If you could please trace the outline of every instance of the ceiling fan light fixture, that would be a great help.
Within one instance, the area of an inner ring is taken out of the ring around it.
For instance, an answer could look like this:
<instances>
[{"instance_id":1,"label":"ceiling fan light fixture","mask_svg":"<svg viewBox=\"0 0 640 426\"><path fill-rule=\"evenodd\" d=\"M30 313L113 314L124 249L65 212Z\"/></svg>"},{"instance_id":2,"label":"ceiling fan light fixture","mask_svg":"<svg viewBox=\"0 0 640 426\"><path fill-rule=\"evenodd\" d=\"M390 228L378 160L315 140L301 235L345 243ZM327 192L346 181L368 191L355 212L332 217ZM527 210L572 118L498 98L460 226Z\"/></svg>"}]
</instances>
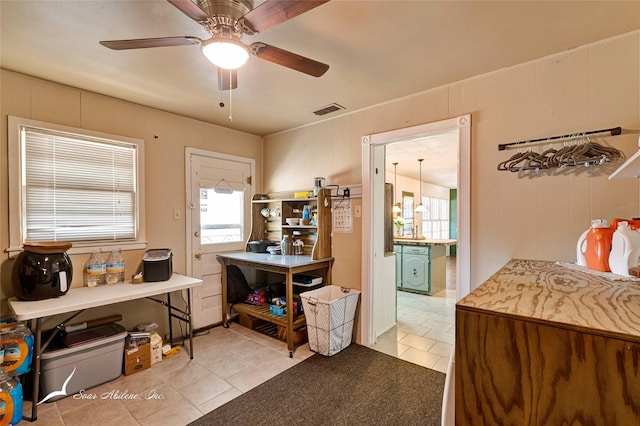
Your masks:
<instances>
[{"instance_id":1,"label":"ceiling fan light fixture","mask_svg":"<svg viewBox=\"0 0 640 426\"><path fill-rule=\"evenodd\" d=\"M236 69L245 64L249 57L249 53L247 50L241 43L226 38L224 39L214 39L207 43L203 44L202 49L203 53L207 58L211 62L218 67L225 69Z\"/></svg>"},{"instance_id":2,"label":"ceiling fan light fixture","mask_svg":"<svg viewBox=\"0 0 640 426\"><path fill-rule=\"evenodd\" d=\"M395 194L397 190L397 168L398 162L393 162L394 168L394 202L395 200ZM392 209L393 213L397 214L402 212L402 210L400 206L400 203L395 203L395 201Z\"/></svg>"}]
</instances>

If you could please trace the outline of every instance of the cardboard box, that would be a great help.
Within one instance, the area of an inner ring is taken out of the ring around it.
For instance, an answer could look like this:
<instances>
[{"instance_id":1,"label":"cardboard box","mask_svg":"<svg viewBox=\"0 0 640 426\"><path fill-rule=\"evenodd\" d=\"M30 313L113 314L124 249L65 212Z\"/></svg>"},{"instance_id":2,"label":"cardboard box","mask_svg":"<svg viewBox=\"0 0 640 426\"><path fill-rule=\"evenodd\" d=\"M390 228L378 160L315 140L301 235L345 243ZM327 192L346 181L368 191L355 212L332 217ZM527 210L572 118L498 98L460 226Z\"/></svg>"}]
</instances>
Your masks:
<instances>
[{"instance_id":1,"label":"cardboard box","mask_svg":"<svg viewBox=\"0 0 640 426\"><path fill-rule=\"evenodd\" d=\"M150 368L151 364L151 347L150 343L149 343L133 348L125 349L124 358L124 375L127 376Z\"/></svg>"},{"instance_id":2,"label":"cardboard box","mask_svg":"<svg viewBox=\"0 0 640 426\"><path fill-rule=\"evenodd\" d=\"M162 348L163 344L162 337L158 333L154 331L155 332L151 332L150 340L151 350L151 365L156 363L162 361Z\"/></svg>"},{"instance_id":3,"label":"cardboard box","mask_svg":"<svg viewBox=\"0 0 640 426\"><path fill-rule=\"evenodd\" d=\"M306 326L302 328L294 331L292 336L294 345L299 345L308 341L307 331ZM278 339L286 342L287 338L286 333L286 327L278 326Z\"/></svg>"},{"instance_id":4,"label":"cardboard box","mask_svg":"<svg viewBox=\"0 0 640 426\"><path fill-rule=\"evenodd\" d=\"M265 323L265 321L243 313L239 313L239 324L244 327L254 330L259 326Z\"/></svg>"}]
</instances>

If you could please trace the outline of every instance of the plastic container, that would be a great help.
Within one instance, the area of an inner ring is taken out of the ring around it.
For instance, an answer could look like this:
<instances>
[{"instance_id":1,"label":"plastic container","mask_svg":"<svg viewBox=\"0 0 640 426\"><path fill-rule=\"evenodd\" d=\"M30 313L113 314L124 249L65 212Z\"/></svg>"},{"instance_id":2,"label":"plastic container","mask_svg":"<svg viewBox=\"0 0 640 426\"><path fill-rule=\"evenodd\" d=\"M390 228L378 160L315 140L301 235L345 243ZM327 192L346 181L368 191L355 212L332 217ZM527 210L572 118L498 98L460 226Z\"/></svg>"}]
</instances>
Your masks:
<instances>
[{"instance_id":1,"label":"plastic container","mask_svg":"<svg viewBox=\"0 0 640 426\"><path fill-rule=\"evenodd\" d=\"M120 249L114 249L107 260L106 265L106 284L113 284L124 283L125 279L125 264L124 260L121 255Z\"/></svg>"},{"instance_id":2,"label":"plastic container","mask_svg":"<svg viewBox=\"0 0 640 426\"><path fill-rule=\"evenodd\" d=\"M631 230L639 230L640 228L640 219L636 218L629 219L615 218L611 220L611 227L614 231L618 229L618 224L621 222L627 222Z\"/></svg>"},{"instance_id":3,"label":"plastic container","mask_svg":"<svg viewBox=\"0 0 640 426\"><path fill-rule=\"evenodd\" d=\"M288 235L284 235L282 240L281 243L281 251L282 255L292 255L293 253L293 244L292 240Z\"/></svg>"},{"instance_id":4,"label":"plastic container","mask_svg":"<svg viewBox=\"0 0 640 426\"><path fill-rule=\"evenodd\" d=\"M23 419L23 391L21 383L15 378L8 375L1 366L0 368L0 424L3 425L7 424L12 425L18 424Z\"/></svg>"},{"instance_id":5,"label":"plastic container","mask_svg":"<svg viewBox=\"0 0 640 426\"><path fill-rule=\"evenodd\" d=\"M610 272L609 262L609 258L611 247L612 238L614 230L610 228L607 219L593 219L591 227L586 237L586 246L585 257L587 268L605 272Z\"/></svg>"},{"instance_id":6,"label":"plastic container","mask_svg":"<svg viewBox=\"0 0 640 426\"><path fill-rule=\"evenodd\" d=\"M360 294L360 291L333 285L329 285L318 289L299 294L303 304L303 311L305 315L310 350L322 355L331 356L351 345L355 314Z\"/></svg>"},{"instance_id":7,"label":"plastic container","mask_svg":"<svg viewBox=\"0 0 640 426\"><path fill-rule=\"evenodd\" d=\"M67 380L66 392L67 396L72 395L83 389L86 391L91 388L115 379L121 375L123 364L124 345L127 332L122 326L114 323L67 334L62 341L69 347L45 352L41 355L41 371L40 390L44 397L55 391L60 391ZM62 398L66 395L60 395L47 400L47 402L54 401Z\"/></svg>"},{"instance_id":8,"label":"plastic container","mask_svg":"<svg viewBox=\"0 0 640 426\"><path fill-rule=\"evenodd\" d=\"M578 241L576 248L576 264L580 266L587 266L585 255L586 251L586 238L588 233L590 229L588 229L582 233Z\"/></svg>"},{"instance_id":9,"label":"plastic container","mask_svg":"<svg viewBox=\"0 0 640 426\"><path fill-rule=\"evenodd\" d=\"M4 330L0 335L0 349L5 353L0 363L7 373L11 375L21 375L30 371L32 362L34 338L30 330L22 323L18 323L14 328Z\"/></svg>"},{"instance_id":10,"label":"plastic container","mask_svg":"<svg viewBox=\"0 0 640 426\"><path fill-rule=\"evenodd\" d=\"M625 276L630 276L629 269L638 266L638 260L640 256L640 232L631 229L630 224L626 222L619 222L617 228L613 234L612 239L611 251L609 257L609 265L612 273Z\"/></svg>"},{"instance_id":11,"label":"plastic container","mask_svg":"<svg viewBox=\"0 0 640 426\"><path fill-rule=\"evenodd\" d=\"M104 285L106 284L106 265L104 259L98 250L94 250L86 264L84 270L84 286L89 287L94 287Z\"/></svg>"}]
</instances>

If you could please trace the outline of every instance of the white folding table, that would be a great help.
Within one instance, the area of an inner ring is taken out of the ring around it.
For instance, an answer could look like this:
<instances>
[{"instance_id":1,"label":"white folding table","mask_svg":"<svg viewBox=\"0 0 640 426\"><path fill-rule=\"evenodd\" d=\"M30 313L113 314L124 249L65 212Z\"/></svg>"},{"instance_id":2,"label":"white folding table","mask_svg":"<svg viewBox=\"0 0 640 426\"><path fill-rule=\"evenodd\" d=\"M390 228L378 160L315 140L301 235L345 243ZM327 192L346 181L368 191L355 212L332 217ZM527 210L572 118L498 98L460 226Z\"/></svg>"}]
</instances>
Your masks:
<instances>
[{"instance_id":1,"label":"white folding table","mask_svg":"<svg viewBox=\"0 0 640 426\"><path fill-rule=\"evenodd\" d=\"M86 309L144 298L150 299L167 307L169 319L169 331L170 341L173 341L172 318L185 322L188 330L190 359L193 359L193 334L191 310L191 294L190 289L202 284L202 280L174 273L168 281L148 282L137 284L126 283L93 287L71 288L65 295L55 298L33 301L25 301L15 298L10 298L8 302L16 320L21 321L35 321L34 351L33 364L32 416L26 420L37 421L37 409L41 355L55 335L53 332L46 342L42 345L42 321L45 317L78 311L55 327L60 331L66 323ZM187 290L186 310L184 311L172 305L170 292ZM162 294L168 295L166 301L151 297Z\"/></svg>"}]
</instances>

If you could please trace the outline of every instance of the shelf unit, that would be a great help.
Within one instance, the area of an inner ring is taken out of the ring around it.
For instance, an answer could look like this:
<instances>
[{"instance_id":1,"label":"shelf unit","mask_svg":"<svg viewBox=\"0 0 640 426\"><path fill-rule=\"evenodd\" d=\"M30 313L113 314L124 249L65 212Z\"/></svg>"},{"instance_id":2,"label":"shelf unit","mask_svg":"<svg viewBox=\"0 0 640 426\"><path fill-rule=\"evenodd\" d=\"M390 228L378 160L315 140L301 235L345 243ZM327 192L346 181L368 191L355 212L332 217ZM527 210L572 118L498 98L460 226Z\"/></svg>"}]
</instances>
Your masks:
<instances>
[{"instance_id":1,"label":"shelf unit","mask_svg":"<svg viewBox=\"0 0 640 426\"><path fill-rule=\"evenodd\" d=\"M609 180L625 178L640 178L640 150L624 162L626 163L623 164L609 176Z\"/></svg>"},{"instance_id":2,"label":"shelf unit","mask_svg":"<svg viewBox=\"0 0 640 426\"><path fill-rule=\"evenodd\" d=\"M322 277L324 285L331 284L331 270L334 258L328 258L312 260L310 256L299 256L289 255L285 256L246 252L219 253L217 257L222 266L221 273L222 283L227 282L227 266L231 265L252 268L258 273L268 273L277 274L284 278L287 306L292 306L294 301L293 276L298 273L308 273ZM305 315L294 316L291 310L287 310L286 315L281 317L270 313L268 305L255 305L244 303L233 304L233 309L238 313L269 322L283 327L287 342L290 357L292 357L295 346L295 333L306 325ZM223 286L223 312L229 312L226 300L226 286ZM228 315L223 321L224 327L228 327L232 316Z\"/></svg>"},{"instance_id":3,"label":"shelf unit","mask_svg":"<svg viewBox=\"0 0 640 426\"><path fill-rule=\"evenodd\" d=\"M321 189L316 198L297 198L279 197L287 194L270 194L267 199L263 199L264 195L256 195L252 201L252 229L248 241L261 240L266 240L279 243L286 234L292 241L301 240L304 244L303 255L311 256L313 260L331 258L331 234L332 230L330 189ZM315 220L315 225L286 225L286 218L301 218L303 209L305 205L311 206L311 215ZM268 209L270 215L266 217L262 214L263 209ZM247 245L246 251L251 251Z\"/></svg>"},{"instance_id":4,"label":"shelf unit","mask_svg":"<svg viewBox=\"0 0 640 426\"><path fill-rule=\"evenodd\" d=\"M240 314L245 314L277 325L286 328L288 327L286 316L279 316L271 313L269 304L261 305L254 305L247 303L238 303L233 305L233 309ZM297 330L306 325L305 316L303 315L299 315L293 318L293 330Z\"/></svg>"}]
</instances>

